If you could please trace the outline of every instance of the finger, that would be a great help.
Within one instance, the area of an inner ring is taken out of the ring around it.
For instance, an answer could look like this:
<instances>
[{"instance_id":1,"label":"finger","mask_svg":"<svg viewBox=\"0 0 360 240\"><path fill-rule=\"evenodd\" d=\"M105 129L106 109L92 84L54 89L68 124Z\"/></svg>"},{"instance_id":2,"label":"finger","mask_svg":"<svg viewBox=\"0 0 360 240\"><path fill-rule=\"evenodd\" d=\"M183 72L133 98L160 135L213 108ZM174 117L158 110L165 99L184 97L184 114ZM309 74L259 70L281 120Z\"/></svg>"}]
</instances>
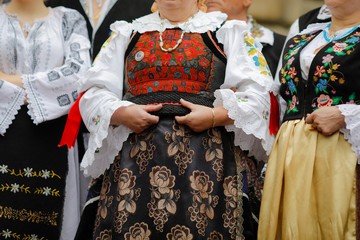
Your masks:
<instances>
[{"instance_id":1,"label":"finger","mask_svg":"<svg viewBox=\"0 0 360 240\"><path fill-rule=\"evenodd\" d=\"M306 121L307 124L312 124L314 121L314 114L307 114Z\"/></svg>"},{"instance_id":2,"label":"finger","mask_svg":"<svg viewBox=\"0 0 360 240\"><path fill-rule=\"evenodd\" d=\"M184 116L175 116L175 120L176 120L178 124L185 124L186 125L187 118L186 115Z\"/></svg>"},{"instance_id":3,"label":"finger","mask_svg":"<svg viewBox=\"0 0 360 240\"><path fill-rule=\"evenodd\" d=\"M183 99L180 99L180 103L183 104L181 105L191 110L193 109L194 105L194 104Z\"/></svg>"},{"instance_id":4,"label":"finger","mask_svg":"<svg viewBox=\"0 0 360 240\"><path fill-rule=\"evenodd\" d=\"M148 122L150 125L155 124L159 122L159 116L148 114L150 115L148 121Z\"/></svg>"},{"instance_id":5,"label":"finger","mask_svg":"<svg viewBox=\"0 0 360 240\"><path fill-rule=\"evenodd\" d=\"M158 111L162 108L162 104L159 104L155 105L146 105L144 106L144 110L148 112Z\"/></svg>"}]
</instances>

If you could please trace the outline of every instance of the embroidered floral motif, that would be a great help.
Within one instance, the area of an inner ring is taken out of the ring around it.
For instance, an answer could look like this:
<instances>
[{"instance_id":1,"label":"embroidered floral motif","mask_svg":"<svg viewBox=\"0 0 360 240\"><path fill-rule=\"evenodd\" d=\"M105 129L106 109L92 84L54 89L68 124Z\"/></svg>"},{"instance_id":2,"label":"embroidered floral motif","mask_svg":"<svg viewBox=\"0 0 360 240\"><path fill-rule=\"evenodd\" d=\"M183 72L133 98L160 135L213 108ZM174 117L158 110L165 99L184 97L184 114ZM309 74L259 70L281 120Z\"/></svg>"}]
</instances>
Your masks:
<instances>
[{"instance_id":1,"label":"embroidered floral motif","mask_svg":"<svg viewBox=\"0 0 360 240\"><path fill-rule=\"evenodd\" d=\"M254 39L250 34L246 33L246 34L244 37L244 41L248 49L248 54L249 56L253 56L254 65L259 68L261 74L271 76L271 73L264 56L259 50L258 52L258 47Z\"/></svg>"},{"instance_id":2,"label":"embroidered floral motif","mask_svg":"<svg viewBox=\"0 0 360 240\"><path fill-rule=\"evenodd\" d=\"M139 167L140 173L141 173L145 172L150 160L154 159L153 158L154 152L156 149L155 145L153 143L152 137L153 135L151 129L153 128L149 128L149 129L140 134L137 134L131 137L130 142L131 146L130 157L132 158L136 158L136 162Z\"/></svg>"},{"instance_id":3,"label":"embroidered floral motif","mask_svg":"<svg viewBox=\"0 0 360 240\"><path fill-rule=\"evenodd\" d=\"M244 96L240 98L238 98L238 102L248 102L249 101L248 98L249 100L248 96Z\"/></svg>"},{"instance_id":4,"label":"embroidered floral motif","mask_svg":"<svg viewBox=\"0 0 360 240\"><path fill-rule=\"evenodd\" d=\"M100 115L95 116L97 117L92 117L92 121L96 126L100 121Z\"/></svg>"},{"instance_id":5,"label":"embroidered floral motif","mask_svg":"<svg viewBox=\"0 0 360 240\"><path fill-rule=\"evenodd\" d=\"M48 196L53 196L60 197L60 195L59 190L55 189L52 190L51 188L47 187L39 187L41 188L36 188L36 191L33 193L36 194Z\"/></svg>"},{"instance_id":6,"label":"embroidered floral motif","mask_svg":"<svg viewBox=\"0 0 360 240\"><path fill-rule=\"evenodd\" d=\"M264 32L262 30L262 26L259 24L258 23L255 19L252 19L252 28L250 30L251 33L254 38L259 38L263 36L264 34Z\"/></svg>"},{"instance_id":7,"label":"embroidered floral motif","mask_svg":"<svg viewBox=\"0 0 360 240\"><path fill-rule=\"evenodd\" d=\"M29 167L22 169L18 170L14 169L9 169L8 166L3 164L3 165L0 166L0 173L5 174L9 174L18 177L25 177L29 178L34 177L38 177L46 179L51 178L56 178L61 179L61 177L52 170L50 171L45 169L37 172L32 170L34 169Z\"/></svg>"},{"instance_id":8,"label":"embroidered floral motif","mask_svg":"<svg viewBox=\"0 0 360 240\"><path fill-rule=\"evenodd\" d=\"M9 239L33 240L48 240L47 238L43 237L39 237L38 235L34 234L23 234L22 238L21 236L22 235L11 231L8 229L4 230L3 229L0 233L0 236L2 236L6 239L11 238Z\"/></svg>"},{"instance_id":9,"label":"embroidered floral motif","mask_svg":"<svg viewBox=\"0 0 360 240\"><path fill-rule=\"evenodd\" d=\"M237 214L238 214L237 210L238 190L237 191L238 184L238 180L237 176L231 176L226 178L225 179L223 185L225 198L226 206L225 214L224 212L222 215L223 220L224 218L224 227L229 228L230 234L231 232L232 239L235 239L236 234Z\"/></svg>"},{"instance_id":10,"label":"embroidered floral motif","mask_svg":"<svg viewBox=\"0 0 360 240\"><path fill-rule=\"evenodd\" d=\"M217 181L221 181L222 180L224 176L223 172L224 168L223 163L223 148L222 144L221 133L218 128L211 128L207 130L209 138L203 138L203 145L206 150L205 157L205 161L207 162L211 162L212 164L212 168L216 173L217 177Z\"/></svg>"},{"instance_id":11,"label":"embroidered floral motif","mask_svg":"<svg viewBox=\"0 0 360 240\"><path fill-rule=\"evenodd\" d=\"M293 95L292 98L293 99L288 101L287 113L293 112L297 112L299 111L297 107L297 106L299 103L298 99L297 99L296 95Z\"/></svg>"},{"instance_id":12,"label":"embroidered floral motif","mask_svg":"<svg viewBox=\"0 0 360 240\"><path fill-rule=\"evenodd\" d=\"M151 232L149 229L147 224L143 222L141 223L137 223L131 227L130 226L129 232L128 232L124 235L125 239L126 240L150 240Z\"/></svg>"},{"instance_id":13,"label":"embroidered floral motif","mask_svg":"<svg viewBox=\"0 0 360 240\"><path fill-rule=\"evenodd\" d=\"M209 77L213 70L210 66L213 61L211 52L204 43L200 34L191 33L191 36L186 33L183 41L179 48L172 52L165 52L160 49L157 32L142 35L138 41L126 60L128 68L127 67L126 79L130 86L128 91L133 95L137 95L161 91L172 91L192 93L197 93L200 91L209 91ZM181 34L181 31L175 30L166 30L163 36L165 48L175 45ZM136 60L136 54L143 51L143 58L139 61ZM157 81L154 80L156 76Z\"/></svg>"},{"instance_id":14,"label":"embroidered floral motif","mask_svg":"<svg viewBox=\"0 0 360 240\"><path fill-rule=\"evenodd\" d=\"M59 213L57 212L51 211L53 212L36 211L24 209L15 209L10 207L2 206L0 204L0 218L8 219L11 220L15 220L23 222L42 224L44 224L52 226L57 226L58 216L59 218Z\"/></svg>"},{"instance_id":15,"label":"embroidered floral motif","mask_svg":"<svg viewBox=\"0 0 360 240\"><path fill-rule=\"evenodd\" d=\"M185 173L185 169L187 169L187 164L192 162L192 158L194 154L194 150L190 150L190 143L191 133L189 129L184 125L179 125L174 121L173 128L174 132L165 132L165 139L169 145L167 149L167 153L169 157L174 157L175 163L178 167L180 176Z\"/></svg>"},{"instance_id":16,"label":"embroidered floral motif","mask_svg":"<svg viewBox=\"0 0 360 240\"><path fill-rule=\"evenodd\" d=\"M263 114L263 119L268 120L269 118L269 116L270 114L268 110L264 110L262 114Z\"/></svg>"},{"instance_id":17,"label":"embroidered floral motif","mask_svg":"<svg viewBox=\"0 0 360 240\"><path fill-rule=\"evenodd\" d=\"M203 236L205 235L205 228L207 227L209 218L211 221L214 217L214 209L218 204L219 198L217 195L213 196L211 194L213 190L213 183L205 172L201 172L197 170L192 173L190 177L191 187L194 190L190 193L193 195L193 203L188 209L191 214L190 220L196 222L198 227L198 233Z\"/></svg>"},{"instance_id":18,"label":"embroidered floral motif","mask_svg":"<svg viewBox=\"0 0 360 240\"><path fill-rule=\"evenodd\" d=\"M348 36L347 36L345 40L340 42L341 41L334 41L335 43L335 45L329 48L324 52L328 53L334 53L335 55L342 56L349 55L354 51L355 47L358 43L360 39L359 38L360 32L358 31L353 34L351 34Z\"/></svg>"},{"instance_id":19,"label":"embroidered floral motif","mask_svg":"<svg viewBox=\"0 0 360 240\"><path fill-rule=\"evenodd\" d=\"M112 230L107 230L107 229L105 230L101 232L100 231L100 236L95 239L97 240L111 240L112 238Z\"/></svg>"},{"instance_id":20,"label":"embroidered floral motif","mask_svg":"<svg viewBox=\"0 0 360 240\"><path fill-rule=\"evenodd\" d=\"M173 188L175 185L175 176L171 174L171 170L165 167L156 166L152 168L152 170L149 175L150 176L151 192L151 199L147 206L149 209L149 216L154 219L154 225L156 226L156 230L163 232L164 225L168 220L168 215L176 213L177 209L176 203L180 197L180 190L174 190Z\"/></svg>"},{"instance_id":21,"label":"embroidered floral motif","mask_svg":"<svg viewBox=\"0 0 360 240\"><path fill-rule=\"evenodd\" d=\"M176 225L176 226L171 228L171 233L167 233L166 237L167 239L168 240L179 240L177 239L186 240L193 240L193 236L189 228L185 226Z\"/></svg>"},{"instance_id":22,"label":"embroidered floral motif","mask_svg":"<svg viewBox=\"0 0 360 240\"><path fill-rule=\"evenodd\" d=\"M221 233L215 231L211 233L209 238L206 240L222 240L224 239Z\"/></svg>"},{"instance_id":23,"label":"embroidered floral motif","mask_svg":"<svg viewBox=\"0 0 360 240\"><path fill-rule=\"evenodd\" d=\"M115 179L118 183L117 187L118 191L116 198L117 201L119 202L115 216L115 230L117 233L121 233L123 224L126 222L129 215L135 213L137 206L136 202L139 198L141 189L134 189L136 182L136 177L134 176L132 171L128 169L124 169L120 170L120 161L117 162L119 163L115 166L114 171L119 172L119 177Z\"/></svg>"}]
</instances>

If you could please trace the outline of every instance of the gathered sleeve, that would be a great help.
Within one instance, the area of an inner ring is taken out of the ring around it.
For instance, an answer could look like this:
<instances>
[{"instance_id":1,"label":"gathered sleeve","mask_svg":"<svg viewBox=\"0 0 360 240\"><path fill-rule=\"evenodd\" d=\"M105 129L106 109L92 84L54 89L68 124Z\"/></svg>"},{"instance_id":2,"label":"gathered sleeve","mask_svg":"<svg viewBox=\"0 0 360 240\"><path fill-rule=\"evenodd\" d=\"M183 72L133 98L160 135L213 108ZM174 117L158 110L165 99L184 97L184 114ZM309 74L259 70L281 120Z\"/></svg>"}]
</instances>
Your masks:
<instances>
[{"instance_id":1,"label":"gathered sleeve","mask_svg":"<svg viewBox=\"0 0 360 240\"><path fill-rule=\"evenodd\" d=\"M14 119L18 111L23 104L25 100L25 90L9 82L0 79L0 135L4 135L7 129Z\"/></svg>"},{"instance_id":2,"label":"gathered sleeve","mask_svg":"<svg viewBox=\"0 0 360 240\"><path fill-rule=\"evenodd\" d=\"M111 25L112 34L105 43L100 52L93 65L80 81L80 91L85 92L79 103L80 110L82 118L90 134L89 142L87 151L84 156L81 164L81 168L86 176L98 177L108 168L122 147L123 142L126 141L131 131L128 127L122 125L118 126L110 126L111 117L115 110L120 107L132 105L133 103L121 100L122 98L124 69L124 61L125 53L132 31L131 24L124 21L118 21Z\"/></svg>"},{"instance_id":3,"label":"gathered sleeve","mask_svg":"<svg viewBox=\"0 0 360 240\"><path fill-rule=\"evenodd\" d=\"M352 150L354 151L358 160L358 164L360 164L360 105L354 104L340 104L342 105L338 105L338 107L342 114L345 118L346 127L341 128L339 131L343 133L345 138L351 145Z\"/></svg>"},{"instance_id":4,"label":"gathered sleeve","mask_svg":"<svg viewBox=\"0 0 360 240\"><path fill-rule=\"evenodd\" d=\"M234 120L234 124L225 126L227 130L234 132L235 136L234 144L239 146L244 150L248 150L250 156L254 156L257 160L261 160L266 162L274 140L274 136L270 134L269 128L270 106L270 91L274 91L277 93L269 68L261 51L261 44L256 42L251 36L245 22L231 20L225 23L217 32L217 37L220 43L224 44L224 51L227 56L227 63L224 83L219 90L215 92L216 99L214 103L215 107L221 105L228 110L229 117ZM236 91L229 90L234 87Z\"/></svg>"},{"instance_id":5,"label":"gathered sleeve","mask_svg":"<svg viewBox=\"0 0 360 240\"><path fill-rule=\"evenodd\" d=\"M67 114L78 96L77 87L77 82L82 75L86 72L90 65L90 42L87 35L86 23L83 17L77 12L73 10L63 12L62 22L63 50L64 58L63 65L52 68L46 71L41 71L31 74L26 74L22 75L22 79L28 102L29 113L35 124L54 119Z\"/></svg>"}]
</instances>

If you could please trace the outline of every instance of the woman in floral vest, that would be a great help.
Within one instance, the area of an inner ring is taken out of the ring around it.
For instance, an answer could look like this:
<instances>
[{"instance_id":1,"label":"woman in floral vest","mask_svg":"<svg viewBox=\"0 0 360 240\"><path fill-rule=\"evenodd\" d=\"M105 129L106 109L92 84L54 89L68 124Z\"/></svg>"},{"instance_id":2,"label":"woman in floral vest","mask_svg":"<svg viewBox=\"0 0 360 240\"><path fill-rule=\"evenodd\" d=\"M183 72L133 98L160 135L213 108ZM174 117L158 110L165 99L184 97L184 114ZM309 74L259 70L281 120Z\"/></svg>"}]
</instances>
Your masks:
<instances>
[{"instance_id":1,"label":"woman in floral vest","mask_svg":"<svg viewBox=\"0 0 360 240\"><path fill-rule=\"evenodd\" d=\"M360 19L360 0L326 0L325 2L332 13L331 23L320 23L311 25L286 43L282 59L282 67L277 76L281 84L280 91L282 98L283 122L270 155L266 176L260 216L259 239L327 239L359 239L358 205L359 171L358 161L360 157Z\"/></svg>"}]
</instances>

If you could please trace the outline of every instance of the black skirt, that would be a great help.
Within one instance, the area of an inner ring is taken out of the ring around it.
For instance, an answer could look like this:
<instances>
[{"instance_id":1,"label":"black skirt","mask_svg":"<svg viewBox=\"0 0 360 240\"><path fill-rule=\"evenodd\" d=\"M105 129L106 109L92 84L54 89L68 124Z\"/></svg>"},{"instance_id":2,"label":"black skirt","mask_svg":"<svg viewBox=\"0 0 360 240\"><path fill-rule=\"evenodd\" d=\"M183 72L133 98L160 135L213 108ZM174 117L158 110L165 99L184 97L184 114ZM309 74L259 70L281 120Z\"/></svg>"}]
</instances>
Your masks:
<instances>
[{"instance_id":1,"label":"black skirt","mask_svg":"<svg viewBox=\"0 0 360 240\"><path fill-rule=\"evenodd\" d=\"M22 106L14 121L9 127L4 136L0 136L0 222L1 230L8 234L11 232L12 239L30 239L30 236L37 236L37 239L58 239L60 235L62 221L65 189L65 182L68 169L67 150L65 147L59 148L58 146L66 120L66 116L50 121L35 125L27 113L28 110L26 106Z\"/></svg>"},{"instance_id":2,"label":"black skirt","mask_svg":"<svg viewBox=\"0 0 360 240\"><path fill-rule=\"evenodd\" d=\"M234 146L232 134L228 133L223 127L217 127L198 133L192 131L186 126L177 124L173 118L166 118L162 117L157 125L152 127L140 134L131 134L111 166L102 177L102 186L93 230L82 227L85 236L89 230L93 232L93 239L235 239L242 236L246 239L256 239L257 223L254 212L258 212L258 205L260 197L260 186L256 180L256 165L239 148ZM87 239L82 237L78 231L78 239Z\"/></svg>"}]
</instances>

